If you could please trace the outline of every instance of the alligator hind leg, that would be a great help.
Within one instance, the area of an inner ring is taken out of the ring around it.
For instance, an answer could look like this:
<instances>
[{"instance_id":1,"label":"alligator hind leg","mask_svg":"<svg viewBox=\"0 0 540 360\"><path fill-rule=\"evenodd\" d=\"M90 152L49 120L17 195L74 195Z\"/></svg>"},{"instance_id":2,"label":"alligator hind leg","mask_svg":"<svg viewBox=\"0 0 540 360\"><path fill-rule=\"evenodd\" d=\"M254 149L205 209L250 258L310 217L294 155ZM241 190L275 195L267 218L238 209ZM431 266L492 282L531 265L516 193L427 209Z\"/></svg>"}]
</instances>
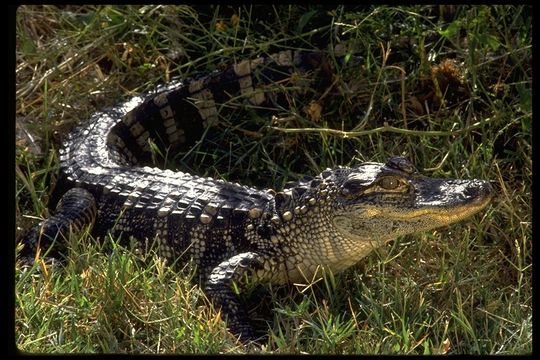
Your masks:
<instances>
[{"instance_id":1,"label":"alligator hind leg","mask_svg":"<svg viewBox=\"0 0 540 360\"><path fill-rule=\"evenodd\" d=\"M20 240L25 245L18 257L34 257L39 246L45 253L54 243L54 246L48 251L48 256L57 257L65 246L65 241L68 237L70 232L78 232L88 225L93 225L97 213L96 202L92 194L86 190L81 188L72 188L63 195L56 208L54 215L35 226Z\"/></svg>"}]
</instances>

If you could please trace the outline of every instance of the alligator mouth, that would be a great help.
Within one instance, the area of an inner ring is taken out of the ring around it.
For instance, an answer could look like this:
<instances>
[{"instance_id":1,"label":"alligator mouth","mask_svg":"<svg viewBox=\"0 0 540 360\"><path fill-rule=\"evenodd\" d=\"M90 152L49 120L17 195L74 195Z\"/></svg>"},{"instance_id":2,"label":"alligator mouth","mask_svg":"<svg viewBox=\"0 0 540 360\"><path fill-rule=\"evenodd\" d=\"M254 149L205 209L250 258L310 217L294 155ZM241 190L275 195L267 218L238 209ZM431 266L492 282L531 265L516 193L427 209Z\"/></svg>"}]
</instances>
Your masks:
<instances>
[{"instance_id":1,"label":"alligator mouth","mask_svg":"<svg viewBox=\"0 0 540 360\"><path fill-rule=\"evenodd\" d=\"M404 211L386 211L384 216L396 220L414 220L422 218L429 218L442 225L445 225L461 221L478 212L485 208L491 201L492 197L491 193L477 198L474 201L456 206L430 206L422 205L421 208Z\"/></svg>"}]
</instances>

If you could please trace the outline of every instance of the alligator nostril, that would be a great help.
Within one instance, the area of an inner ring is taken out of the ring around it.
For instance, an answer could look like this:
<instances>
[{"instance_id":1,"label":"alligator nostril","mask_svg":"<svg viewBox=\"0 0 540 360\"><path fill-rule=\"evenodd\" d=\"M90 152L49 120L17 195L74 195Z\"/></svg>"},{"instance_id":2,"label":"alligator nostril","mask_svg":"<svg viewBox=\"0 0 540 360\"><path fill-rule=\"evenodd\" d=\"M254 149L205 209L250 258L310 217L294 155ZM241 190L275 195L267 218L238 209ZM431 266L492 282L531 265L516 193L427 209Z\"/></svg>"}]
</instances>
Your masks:
<instances>
[{"instance_id":1,"label":"alligator nostril","mask_svg":"<svg viewBox=\"0 0 540 360\"><path fill-rule=\"evenodd\" d=\"M472 180L474 181L469 181L466 187L463 191L463 193L466 197L470 197L485 196L490 194L493 192L493 188L489 182L488 181L480 180Z\"/></svg>"},{"instance_id":2,"label":"alligator nostril","mask_svg":"<svg viewBox=\"0 0 540 360\"><path fill-rule=\"evenodd\" d=\"M491 195L493 192L493 187L489 181L477 180L479 181L475 182L474 186L468 189L471 195L474 196L475 194L478 196L483 196L485 197Z\"/></svg>"},{"instance_id":3,"label":"alligator nostril","mask_svg":"<svg viewBox=\"0 0 540 360\"><path fill-rule=\"evenodd\" d=\"M489 181L477 180L478 181L474 183L474 186L470 188L471 192L475 190L476 193L484 195L488 195L492 193L493 192L493 188Z\"/></svg>"}]
</instances>

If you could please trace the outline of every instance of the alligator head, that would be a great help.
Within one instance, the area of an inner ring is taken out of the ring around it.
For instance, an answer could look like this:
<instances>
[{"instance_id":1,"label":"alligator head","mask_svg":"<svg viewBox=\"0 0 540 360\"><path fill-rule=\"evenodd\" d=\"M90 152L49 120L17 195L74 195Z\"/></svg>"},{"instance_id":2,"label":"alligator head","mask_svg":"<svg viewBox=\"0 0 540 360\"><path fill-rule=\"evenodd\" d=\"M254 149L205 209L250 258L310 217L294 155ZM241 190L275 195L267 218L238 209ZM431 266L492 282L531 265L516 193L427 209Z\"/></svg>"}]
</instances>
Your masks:
<instances>
[{"instance_id":1,"label":"alligator head","mask_svg":"<svg viewBox=\"0 0 540 360\"><path fill-rule=\"evenodd\" d=\"M398 236L433 229L463 220L484 208L490 202L493 190L488 181L478 180L444 179L431 178L421 175L407 159L400 157L393 157L384 164L378 163L365 163L335 177L336 186L340 189L335 199L336 210L332 216L332 222L336 229L348 238L361 241L378 242L394 239Z\"/></svg>"}]
</instances>

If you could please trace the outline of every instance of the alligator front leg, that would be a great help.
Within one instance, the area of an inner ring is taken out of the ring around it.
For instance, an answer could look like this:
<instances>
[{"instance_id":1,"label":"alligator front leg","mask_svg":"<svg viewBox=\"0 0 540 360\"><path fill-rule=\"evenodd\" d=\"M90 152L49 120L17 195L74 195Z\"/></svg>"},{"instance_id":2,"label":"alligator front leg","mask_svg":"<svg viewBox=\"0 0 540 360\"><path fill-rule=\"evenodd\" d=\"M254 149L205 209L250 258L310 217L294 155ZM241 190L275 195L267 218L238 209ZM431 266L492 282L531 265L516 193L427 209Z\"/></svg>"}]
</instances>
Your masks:
<instances>
[{"instance_id":1,"label":"alligator front leg","mask_svg":"<svg viewBox=\"0 0 540 360\"><path fill-rule=\"evenodd\" d=\"M229 327L230 332L239 337L244 344L256 340L253 330L249 323L247 312L232 289L233 282L241 280L246 273L262 268L263 262L260 254L252 252L246 252L234 256L215 267L209 276L205 288L205 292L215 305L220 308Z\"/></svg>"},{"instance_id":2,"label":"alligator front leg","mask_svg":"<svg viewBox=\"0 0 540 360\"><path fill-rule=\"evenodd\" d=\"M38 247L46 251L54 244L55 246L49 250L48 256L56 257L60 253L62 248L66 244L61 241L68 238L70 232L80 232L85 226L94 224L97 212L96 202L92 194L86 190L81 188L72 188L63 195L56 208L54 215L35 226L22 238L23 248L19 255L22 259L35 256Z\"/></svg>"}]
</instances>

